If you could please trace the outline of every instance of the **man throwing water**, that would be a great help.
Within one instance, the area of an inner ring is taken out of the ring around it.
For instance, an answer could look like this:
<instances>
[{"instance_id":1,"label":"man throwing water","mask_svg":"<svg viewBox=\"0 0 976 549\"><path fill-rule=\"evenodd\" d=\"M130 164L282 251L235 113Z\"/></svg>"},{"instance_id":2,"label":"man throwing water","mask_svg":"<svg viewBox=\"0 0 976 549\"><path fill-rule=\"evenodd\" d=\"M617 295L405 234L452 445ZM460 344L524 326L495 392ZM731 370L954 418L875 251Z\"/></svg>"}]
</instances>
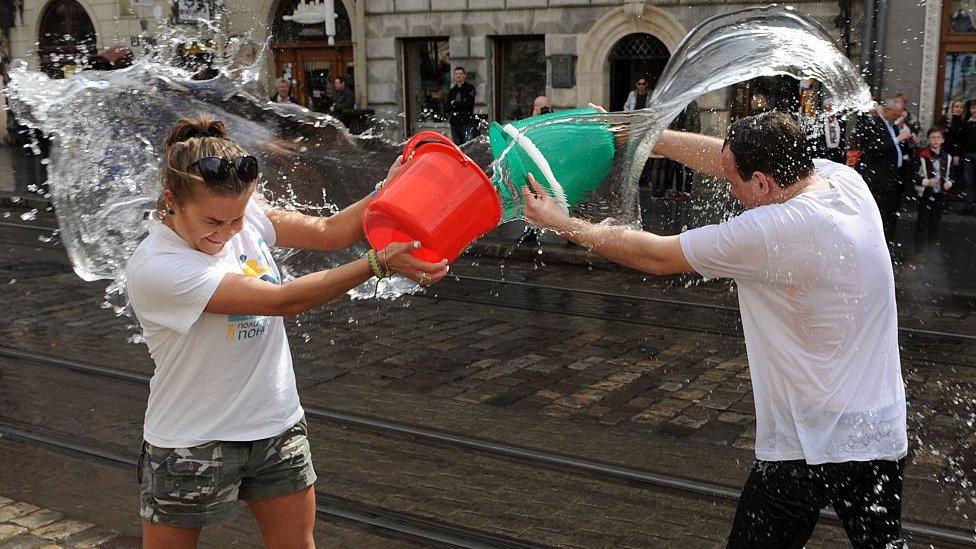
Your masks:
<instances>
[{"instance_id":1,"label":"man throwing water","mask_svg":"<svg viewBox=\"0 0 976 549\"><path fill-rule=\"evenodd\" d=\"M893 273L878 208L863 179L852 168L810 156L802 129L785 114L765 113L734 122L725 141L701 135L666 130L654 150L708 176L728 179L732 194L748 211L728 221L669 236L593 224L569 217L530 175L531 188L524 188L527 220L533 225L548 228L610 260L644 272L663 275L696 271L706 278L731 278L736 280L756 407L756 460L739 501L728 543L729 548L802 547L812 534L822 508L830 503L840 518L855 548L901 547L901 497L904 461L907 452L906 403L900 365Z\"/></svg>"}]
</instances>

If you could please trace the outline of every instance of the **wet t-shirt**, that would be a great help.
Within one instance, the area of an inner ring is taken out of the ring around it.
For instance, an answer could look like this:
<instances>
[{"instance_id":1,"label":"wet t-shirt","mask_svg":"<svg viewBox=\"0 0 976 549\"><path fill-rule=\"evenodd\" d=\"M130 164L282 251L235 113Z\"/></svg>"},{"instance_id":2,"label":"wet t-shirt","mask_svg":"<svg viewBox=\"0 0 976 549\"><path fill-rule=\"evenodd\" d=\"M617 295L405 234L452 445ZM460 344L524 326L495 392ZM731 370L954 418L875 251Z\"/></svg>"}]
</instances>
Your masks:
<instances>
[{"instance_id":1,"label":"wet t-shirt","mask_svg":"<svg viewBox=\"0 0 976 549\"><path fill-rule=\"evenodd\" d=\"M687 231L679 237L683 251L692 268L707 278L732 278L736 281L756 408L756 457L762 460L806 460L809 464L901 458L907 454L906 403L900 364L893 272L877 206L863 179L852 168L824 160L815 160L816 171L831 185L828 190L804 193L784 203L755 208L723 223Z\"/></svg>"},{"instance_id":2,"label":"wet t-shirt","mask_svg":"<svg viewBox=\"0 0 976 549\"><path fill-rule=\"evenodd\" d=\"M251 315L223 315L203 312L226 273L255 277L277 285L282 278L268 248L275 243L275 230L266 215L252 202L247 205L242 231L233 237L218 254L209 255L195 249L164 224L153 220L147 238L139 245L126 266L128 299L143 329L145 340L156 367L150 383L150 393L144 427L144 439L157 447L190 447L210 441L251 441L276 436L295 424L303 414L298 397L290 352L282 318Z\"/></svg>"}]
</instances>

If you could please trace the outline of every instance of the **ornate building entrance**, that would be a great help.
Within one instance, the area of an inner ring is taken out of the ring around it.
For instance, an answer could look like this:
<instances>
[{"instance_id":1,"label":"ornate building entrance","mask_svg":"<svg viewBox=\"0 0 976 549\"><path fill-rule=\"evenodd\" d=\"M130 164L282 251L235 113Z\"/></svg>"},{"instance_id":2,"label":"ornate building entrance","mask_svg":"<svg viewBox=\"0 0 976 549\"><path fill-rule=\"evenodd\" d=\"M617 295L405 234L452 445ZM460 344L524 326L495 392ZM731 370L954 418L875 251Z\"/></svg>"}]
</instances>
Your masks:
<instances>
[{"instance_id":1,"label":"ornate building entrance","mask_svg":"<svg viewBox=\"0 0 976 549\"><path fill-rule=\"evenodd\" d=\"M305 25L286 20L284 16L293 14L302 0L281 0L273 11L271 48L274 54L275 77L289 76L294 83L294 101L317 111L326 111L331 103L330 98L334 90L333 79L342 75L346 80L346 88L355 94L355 80L351 25L348 13L342 0L335 0L336 30L334 45L329 45L325 31L325 24Z\"/></svg>"}]
</instances>

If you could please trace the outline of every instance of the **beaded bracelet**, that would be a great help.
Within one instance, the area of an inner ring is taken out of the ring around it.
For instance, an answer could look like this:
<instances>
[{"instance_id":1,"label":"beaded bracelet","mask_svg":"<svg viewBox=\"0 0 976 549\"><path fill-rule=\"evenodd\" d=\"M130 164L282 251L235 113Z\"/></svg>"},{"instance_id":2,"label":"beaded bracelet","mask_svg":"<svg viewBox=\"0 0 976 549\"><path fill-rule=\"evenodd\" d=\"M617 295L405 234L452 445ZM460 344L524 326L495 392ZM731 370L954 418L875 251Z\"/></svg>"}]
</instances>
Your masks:
<instances>
[{"instance_id":1,"label":"beaded bracelet","mask_svg":"<svg viewBox=\"0 0 976 549\"><path fill-rule=\"evenodd\" d=\"M379 279L387 278L393 274L389 269L384 268L379 259L377 251L374 248L367 251L367 260L374 276Z\"/></svg>"}]
</instances>

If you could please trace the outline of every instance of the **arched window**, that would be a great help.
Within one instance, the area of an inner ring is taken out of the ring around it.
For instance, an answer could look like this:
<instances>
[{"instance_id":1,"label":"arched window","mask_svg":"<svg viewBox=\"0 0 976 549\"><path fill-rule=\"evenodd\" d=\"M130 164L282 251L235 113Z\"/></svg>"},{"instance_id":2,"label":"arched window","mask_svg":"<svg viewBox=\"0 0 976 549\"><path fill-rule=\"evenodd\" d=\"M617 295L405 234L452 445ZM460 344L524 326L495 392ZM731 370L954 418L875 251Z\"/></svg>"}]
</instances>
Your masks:
<instances>
[{"instance_id":1,"label":"arched window","mask_svg":"<svg viewBox=\"0 0 976 549\"><path fill-rule=\"evenodd\" d=\"M85 64L88 58L96 52L96 35L94 26L85 9L75 0L53 0L45 9L42 15L38 39L41 64L42 70L53 77L63 77L63 67L67 65L76 65Z\"/></svg>"}]
</instances>

